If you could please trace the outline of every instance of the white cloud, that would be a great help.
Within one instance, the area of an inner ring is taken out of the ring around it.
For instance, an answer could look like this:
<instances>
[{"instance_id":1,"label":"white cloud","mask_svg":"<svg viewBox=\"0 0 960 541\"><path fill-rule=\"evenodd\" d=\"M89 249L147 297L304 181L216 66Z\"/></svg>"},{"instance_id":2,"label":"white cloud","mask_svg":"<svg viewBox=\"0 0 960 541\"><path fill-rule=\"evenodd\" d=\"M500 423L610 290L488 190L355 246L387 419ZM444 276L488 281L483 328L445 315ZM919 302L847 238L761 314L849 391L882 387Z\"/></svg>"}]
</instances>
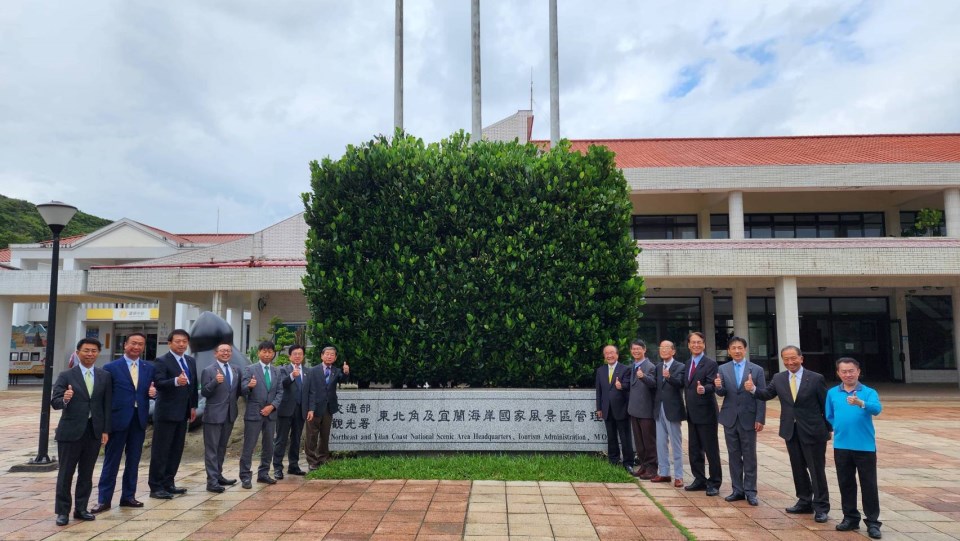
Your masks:
<instances>
[{"instance_id":1,"label":"white cloud","mask_svg":"<svg viewBox=\"0 0 960 541\"><path fill-rule=\"evenodd\" d=\"M196 3L155 3L121 0L80 3L45 0L4 0L0 26L0 193L37 202L55 198L74 203L85 211L111 218L126 216L176 232L214 231L219 207L221 231L256 231L301 209L299 194L309 188L308 161L341 154L344 147L393 130L393 2L298 1L277 3L236 0ZM960 17L960 3L949 0L923 2L826 0L711 2L563 0L560 5L561 134L573 138L655 137L957 131L960 40L953 26ZM405 18L405 127L414 134L432 141L470 126L470 2L407 0ZM534 83L535 138L549 137L549 77L546 2L482 1L483 119L486 125L529 105L531 69ZM686 72L690 89L684 96L669 96ZM690 77L690 66L703 67Z\"/></svg>"}]
</instances>

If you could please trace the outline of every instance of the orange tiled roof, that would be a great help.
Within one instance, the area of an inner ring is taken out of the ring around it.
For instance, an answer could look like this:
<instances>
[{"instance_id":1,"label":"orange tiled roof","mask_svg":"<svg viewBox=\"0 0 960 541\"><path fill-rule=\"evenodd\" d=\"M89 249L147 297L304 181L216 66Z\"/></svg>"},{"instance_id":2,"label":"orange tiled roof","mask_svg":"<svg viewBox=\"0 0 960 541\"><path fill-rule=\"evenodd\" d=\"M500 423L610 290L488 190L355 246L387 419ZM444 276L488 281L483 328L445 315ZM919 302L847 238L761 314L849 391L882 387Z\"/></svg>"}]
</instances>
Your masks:
<instances>
[{"instance_id":1,"label":"orange tiled roof","mask_svg":"<svg viewBox=\"0 0 960 541\"><path fill-rule=\"evenodd\" d=\"M177 235L193 243L206 244L220 244L248 237L251 234L245 233L226 233L222 234L210 233L185 233Z\"/></svg>"},{"instance_id":2,"label":"orange tiled roof","mask_svg":"<svg viewBox=\"0 0 960 541\"><path fill-rule=\"evenodd\" d=\"M11 252L9 248L0 249L0 263L9 263L11 260Z\"/></svg>"},{"instance_id":3,"label":"orange tiled roof","mask_svg":"<svg viewBox=\"0 0 960 541\"><path fill-rule=\"evenodd\" d=\"M960 162L960 134L894 134L890 135L849 135L723 138L571 140L572 149L583 152L591 145L603 145L615 152L617 165L621 168L680 167L702 167L788 165L826 165L880 163L945 163ZM533 141L539 145L548 149L549 141Z\"/></svg>"}]
</instances>

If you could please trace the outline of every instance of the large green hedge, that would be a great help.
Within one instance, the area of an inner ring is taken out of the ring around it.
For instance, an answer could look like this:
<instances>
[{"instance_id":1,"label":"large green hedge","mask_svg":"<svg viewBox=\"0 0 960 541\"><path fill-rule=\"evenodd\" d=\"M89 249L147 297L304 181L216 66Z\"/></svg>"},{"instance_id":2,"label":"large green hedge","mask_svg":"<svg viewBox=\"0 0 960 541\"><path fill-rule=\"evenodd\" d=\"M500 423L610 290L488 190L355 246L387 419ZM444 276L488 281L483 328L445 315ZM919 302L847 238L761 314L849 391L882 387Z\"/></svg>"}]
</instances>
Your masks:
<instances>
[{"instance_id":1,"label":"large green hedge","mask_svg":"<svg viewBox=\"0 0 960 541\"><path fill-rule=\"evenodd\" d=\"M434 145L410 136L381 137L348 149L340 159L312 163L312 193L303 194L308 224L306 294L312 318L308 331L314 345L336 344L359 379L394 383L468 384L472 386L529 387L561 387L592 384L592 373L601 358L601 346L611 341L624 344L636 335L644 282L636 273L637 246L628 233L631 210L625 180L609 149L592 146L586 155L571 151L566 141L547 153L530 144L481 142L472 145L462 132Z\"/></svg>"}]
</instances>

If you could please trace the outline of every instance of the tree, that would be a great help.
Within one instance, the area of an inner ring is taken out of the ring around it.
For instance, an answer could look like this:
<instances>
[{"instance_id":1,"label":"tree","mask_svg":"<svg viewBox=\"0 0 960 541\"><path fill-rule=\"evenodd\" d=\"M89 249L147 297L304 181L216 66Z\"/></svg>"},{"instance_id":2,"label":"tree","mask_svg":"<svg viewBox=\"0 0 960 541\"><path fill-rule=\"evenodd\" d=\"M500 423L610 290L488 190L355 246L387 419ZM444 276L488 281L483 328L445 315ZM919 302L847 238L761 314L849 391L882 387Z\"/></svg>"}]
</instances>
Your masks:
<instances>
[{"instance_id":1,"label":"tree","mask_svg":"<svg viewBox=\"0 0 960 541\"><path fill-rule=\"evenodd\" d=\"M351 367L363 379L399 384L416 382L511 387L552 387L590 384L604 343L624 344L636 335L643 292L643 279L636 275L638 248L628 233L631 209L625 180L606 147L591 147L585 155L570 150L568 141L545 153L533 144L482 142L471 144L463 131L433 145L399 132L391 141L381 136L359 146L349 146L341 159L311 163L312 192L303 195L309 228L304 288L312 318L307 328L314 345L333 344L351 357Z\"/></svg>"}]
</instances>

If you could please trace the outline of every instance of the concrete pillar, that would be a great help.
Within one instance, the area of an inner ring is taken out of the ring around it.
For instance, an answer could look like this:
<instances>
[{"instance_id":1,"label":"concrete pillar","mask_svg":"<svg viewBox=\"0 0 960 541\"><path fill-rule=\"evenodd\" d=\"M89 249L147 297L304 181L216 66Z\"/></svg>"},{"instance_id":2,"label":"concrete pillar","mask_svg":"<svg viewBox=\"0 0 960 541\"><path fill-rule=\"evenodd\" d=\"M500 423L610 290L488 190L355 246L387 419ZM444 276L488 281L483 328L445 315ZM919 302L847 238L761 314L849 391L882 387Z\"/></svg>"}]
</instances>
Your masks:
<instances>
[{"instance_id":1,"label":"concrete pillar","mask_svg":"<svg viewBox=\"0 0 960 541\"><path fill-rule=\"evenodd\" d=\"M949 188L944 191L944 213L946 225L946 236L953 238L960 238L960 188Z\"/></svg>"},{"instance_id":2,"label":"concrete pillar","mask_svg":"<svg viewBox=\"0 0 960 541\"><path fill-rule=\"evenodd\" d=\"M80 304L58 300L57 307L53 367L54 376L66 368L69 357L75 350L76 343L80 338L79 334L81 320L79 316Z\"/></svg>"},{"instance_id":3,"label":"concrete pillar","mask_svg":"<svg viewBox=\"0 0 960 541\"><path fill-rule=\"evenodd\" d=\"M738 282L733 289L732 303L733 305L734 329L734 334L748 340L749 327L748 312L747 291L746 287L742 282Z\"/></svg>"},{"instance_id":4,"label":"concrete pillar","mask_svg":"<svg viewBox=\"0 0 960 541\"><path fill-rule=\"evenodd\" d=\"M252 346L261 334L260 324L261 320L261 312L259 302L261 295L261 291L251 291L249 299L249 308L251 315L249 336L250 336L249 342Z\"/></svg>"},{"instance_id":5,"label":"concrete pillar","mask_svg":"<svg viewBox=\"0 0 960 541\"><path fill-rule=\"evenodd\" d=\"M775 281L776 320L777 326L777 348L779 371L783 371L785 368L779 356L779 349L789 345L800 347L799 322L799 317L797 293L797 283L795 277L778 277Z\"/></svg>"},{"instance_id":6,"label":"concrete pillar","mask_svg":"<svg viewBox=\"0 0 960 541\"><path fill-rule=\"evenodd\" d=\"M712 292L705 289L702 293L702 327L705 338L705 350L710 357L716 358L716 331L714 305L714 300Z\"/></svg>"},{"instance_id":7,"label":"concrete pillar","mask_svg":"<svg viewBox=\"0 0 960 541\"><path fill-rule=\"evenodd\" d=\"M243 312L244 310L242 306L238 306L241 302L237 299L236 303L231 305L229 311L227 320L234 332L234 346L243 351L243 339L244 335L243 322Z\"/></svg>"},{"instance_id":8,"label":"concrete pillar","mask_svg":"<svg viewBox=\"0 0 960 541\"><path fill-rule=\"evenodd\" d=\"M954 357L958 372L958 382L960 382L960 362L956 362L960 353L960 283L953 286L952 291L953 332L954 350Z\"/></svg>"},{"instance_id":9,"label":"concrete pillar","mask_svg":"<svg viewBox=\"0 0 960 541\"><path fill-rule=\"evenodd\" d=\"M212 296L210 312L211 311L220 317L226 319L227 301L227 296L225 291L215 291Z\"/></svg>"},{"instance_id":10,"label":"concrete pillar","mask_svg":"<svg viewBox=\"0 0 960 541\"><path fill-rule=\"evenodd\" d=\"M559 116L560 112L559 99L559 71L558 48L558 27L557 0L550 0L548 4L548 9L550 64L550 114L551 136L551 148L554 148L558 143L560 139L560 125Z\"/></svg>"},{"instance_id":11,"label":"concrete pillar","mask_svg":"<svg viewBox=\"0 0 960 541\"><path fill-rule=\"evenodd\" d=\"M176 328L176 304L175 295L171 293L164 297L159 297L158 308L157 354L157 358L167 353L169 349L167 338L170 332Z\"/></svg>"},{"instance_id":12,"label":"concrete pillar","mask_svg":"<svg viewBox=\"0 0 960 541\"><path fill-rule=\"evenodd\" d=\"M729 238L735 240L744 239L744 220L743 197L743 192L739 191L729 192L728 199Z\"/></svg>"},{"instance_id":13,"label":"concrete pillar","mask_svg":"<svg viewBox=\"0 0 960 541\"><path fill-rule=\"evenodd\" d=\"M900 212L900 208L889 208L885 210L884 214L885 236L890 237L901 237Z\"/></svg>"},{"instance_id":14,"label":"concrete pillar","mask_svg":"<svg viewBox=\"0 0 960 541\"><path fill-rule=\"evenodd\" d=\"M14 303L7 298L0 298L0 390L7 390L9 378L11 344L12 336L13 315Z\"/></svg>"},{"instance_id":15,"label":"concrete pillar","mask_svg":"<svg viewBox=\"0 0 960 541\"><path fill-rule=\"evenodd\" d=\"M709 209L701 209L698 214L698 239L711 239L711 231L710 216L711 214Z\"/></svg>"}]
</instances>

